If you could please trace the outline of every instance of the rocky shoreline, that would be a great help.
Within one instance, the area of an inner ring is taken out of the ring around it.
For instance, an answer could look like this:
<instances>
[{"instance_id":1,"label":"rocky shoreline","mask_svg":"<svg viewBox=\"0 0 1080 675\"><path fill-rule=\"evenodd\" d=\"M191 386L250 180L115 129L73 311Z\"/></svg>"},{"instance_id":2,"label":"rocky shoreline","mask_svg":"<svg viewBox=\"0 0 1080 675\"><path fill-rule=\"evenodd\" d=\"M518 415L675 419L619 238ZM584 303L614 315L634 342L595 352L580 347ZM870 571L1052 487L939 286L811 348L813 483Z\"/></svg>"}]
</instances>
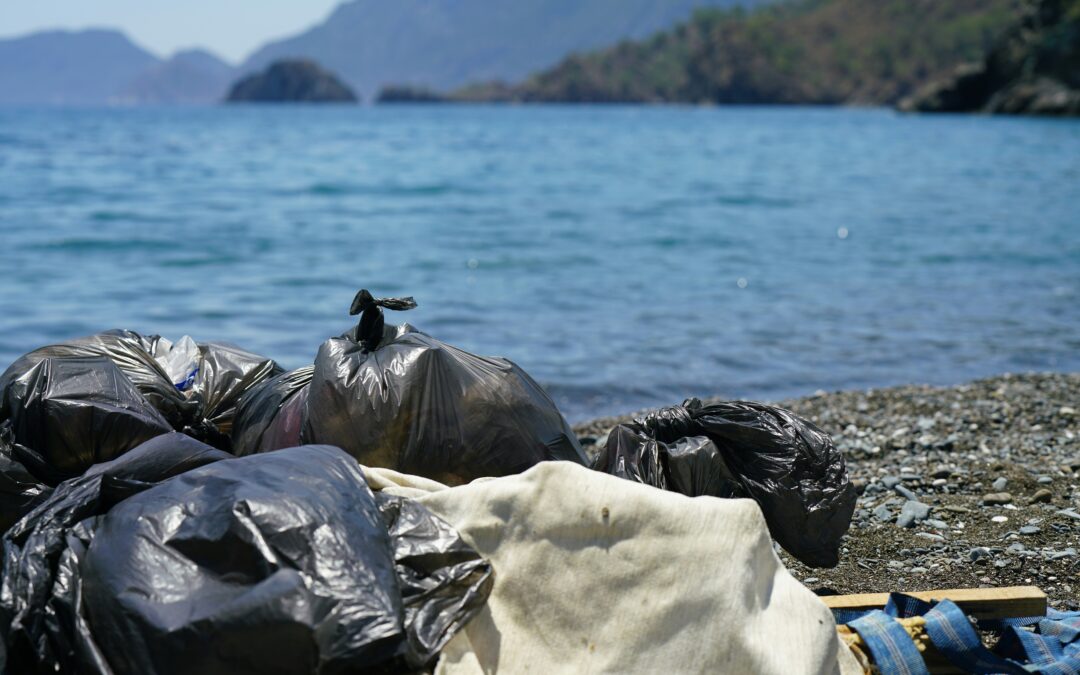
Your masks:
<instances>
[{"instance_id":1,"label":"rocky shoreline","mask_svg":"<svg viewBox=\"0 0 1080 675\"><path fill-rule=\"evenodd\" d=\"M844 547L840 565L832 569L810 569L781 552L786 566L810 588L822 594L965 587L1036 585L1043 589L1057 609L1080 609L1080 373L1004 375L952 387L906 386L875 390L826 393L778 402L826 430L845 454L849 471L861 495ZM574 427L587 448L595 446L612 426L634 416L594 420Z\"/></svg>"}]
</instances>

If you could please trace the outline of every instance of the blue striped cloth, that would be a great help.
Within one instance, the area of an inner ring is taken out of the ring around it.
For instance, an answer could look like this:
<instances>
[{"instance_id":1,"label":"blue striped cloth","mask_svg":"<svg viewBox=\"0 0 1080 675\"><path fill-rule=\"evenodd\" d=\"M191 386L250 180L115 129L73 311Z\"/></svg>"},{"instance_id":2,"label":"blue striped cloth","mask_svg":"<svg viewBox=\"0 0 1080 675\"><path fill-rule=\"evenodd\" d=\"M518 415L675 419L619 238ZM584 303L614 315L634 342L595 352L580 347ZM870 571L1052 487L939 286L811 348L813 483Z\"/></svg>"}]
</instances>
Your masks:
<instances>
[{"instance_id":1,"label":"blue striped cloth","mask_svg":"<svg viewBox=\"0 0 1080 675\"><path fill-rule=\"evenodd\" d=\"M929 675L925 663L908 634L894 619L921 616L926 620L925 632L936 649L954 665L974 674L1027 675L1033 673L1048 675L1080 675L1080 612L1060 612L1050 609L1046 616L980 622L978 627L1000 633L1000 638L992 650L984 646L973 622L952 602L946 599L934 604L894 592L883 610L860 611L834 610L837 624L846 624L859 634L883 675Z\"/></svg>"}]
</instances>

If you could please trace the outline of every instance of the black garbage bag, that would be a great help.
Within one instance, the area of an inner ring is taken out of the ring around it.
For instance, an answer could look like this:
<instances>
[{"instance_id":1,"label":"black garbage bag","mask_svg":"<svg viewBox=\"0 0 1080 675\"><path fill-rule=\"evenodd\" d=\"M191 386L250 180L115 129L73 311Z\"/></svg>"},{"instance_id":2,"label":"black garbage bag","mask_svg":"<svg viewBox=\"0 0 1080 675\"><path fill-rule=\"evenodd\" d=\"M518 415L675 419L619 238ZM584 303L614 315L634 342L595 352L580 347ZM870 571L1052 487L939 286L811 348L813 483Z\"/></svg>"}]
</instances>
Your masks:
<instances>
[{"instance_id":1,"label":"black garbage bag","mask_svg":"<svg viewBox=\"0 0 1080 675\"><path fill-rule=\"evenodd\" d=\"M226 437L230 437L237 404L244 394L256 386L284 372L282 368L273 360L225 342L199 343L200 359L190 398L199 401L200 417L213 426L216 431Z\"/></svg>"},{"instance_id":2,"label":"black garbage bag","mask_svg":"<svg viewBox=\"0 0 1080 675\"><path fill-rule=\"evenodd\" d=\"M51 485L81 474L93 464L111 460L147 440L172 430L169 424L110 359L98 356L70 357L41 359L17 378L4 380L0 393L1 425L9 430L14 456L38 479Z\"/></svg>"},{"instance_id":3,"label":"black garbage bag","mask_svg":"<svg viewBox=\"0 0 1080 675\"><path fill-rule=\"evenodd\" d=\"M246 393L237 406L232 435L232 452L238 457L302 444L301 434L306 408L308 388L315 367L307 366L302 368L284 373L261 383Z\"/></svg>"},{"instance_id":4,"label":"black garbage bag","mask_svg":"<svg viewBox=\"0 0 1080 675\"><path fill-rule=\"evenodd\" d=\"M143 336L133 331L121 330L112 330L101 333L39 348L19 358L0 377L0 392L6 391L12 382L21 378L42 360L87 357L104 357L113 362L135 387L168 422L172 428L179 429L192 422L196 415L196 404L190 401L175 387L154 357L161 340L159 336Z\"/></svg>"},{"instance_id":5,"label":"black garbage bag","mask_svg":"<svg viewBox=\"0 0 1080 675\"><path fill-rule=\"evenodd\" d=\"M747 497L758 501L773 537L794 556L811 567L833 567L838 563L841 539L849 527L857 497L842 456L825 432L787 410L757 403L737 401L704 406L694 398L683 405L662 409L630 424L615 427L591 468L628 479L692 496Z\"/></svg>"},{"instance_id":6,"label":"black garbage bag","mask_svg":"<svg viewBox=\"0 0 1080 675\"><path fill-rule=\"evenodd\" d=\"M112 505L159 482L193 468L231 457L183 434L171 433L154 438L115 460L93 466L82 475L60 485L4 534L0 586L0 673L65 672L109 673L86 625L81 589L79 565L96 523L96 517L106 513Z\"/></svg>"},{"instance_id":7,"label":"black garbage bag","mask_svg":"<svg viewBox=\"0 0 1080 675\"><path fill-rule=\"evenodd\" d=\"M234 411L243 393L283 371L274 361L226 343L200 343L190 379L180 391L158 361L168 344L158 336L147 337L131 331L115 330L35 350L17 360L0 377L0 426L10 429L13 454L36 478L51 485L77 475L93 463L110 460L151 437L172 430L181 431L228 451Z\"/></svg>"},{"instance_id":8,"label":"black garbage bag","mask_svg":"<svg viewBox=\"0 0 1080 675\"><path fill-rule=\"evenodd\" d=\"M5 564L0 592L0 633L7 650L8 672L51 671L105 673L340 673L423 667L484 604L492 583L491 567L467 547L453 530L417 503L390 497L375 499L354 460L334 447L307 446L238 460L183 435L171 434L153 440L114 461L61 486L4 537ZM151 461L150 470L126 468Z\"/></svg>"},{"instance_id":9,"label":"black garbage bag","mask_svg":"<svg viewBox=\"0 0 1080 675\"><path fill-rule=\"evenodd\" d=\"M323 443L341 447L365 465L389 468L455 485L483 476L500 476L521 472L544 460L563 460L588 464L573 432L546 392L525 372L507 359L476 356L437 340L406 325L385 326L381 307L402 310L416 306L412 299L374 299L366 289L358 294L351 313L362 313L359 325L347 335L326 341L319 349L308 389L302 436L305 443Z\"/></svg>"}]
</instances>

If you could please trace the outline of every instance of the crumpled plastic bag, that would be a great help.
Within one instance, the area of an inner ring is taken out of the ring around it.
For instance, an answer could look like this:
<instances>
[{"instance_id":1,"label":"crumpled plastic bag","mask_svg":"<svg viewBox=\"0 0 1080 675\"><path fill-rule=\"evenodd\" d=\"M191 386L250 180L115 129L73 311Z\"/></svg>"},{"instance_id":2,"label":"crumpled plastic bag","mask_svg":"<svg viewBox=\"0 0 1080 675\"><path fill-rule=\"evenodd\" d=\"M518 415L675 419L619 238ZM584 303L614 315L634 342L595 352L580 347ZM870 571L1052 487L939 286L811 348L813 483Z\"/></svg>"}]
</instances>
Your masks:
<instances>
[{"instance_id":1,"label":"crumpled plastic bag","mask_svg":"<svg viewBox=\"0 0 1080 675\"><path fill-rule=\"evenodd\" d=\"M43 484L30 473L23 464L13 457L14 449L4 430L0 428L0 532L4 532L50 493L51 489Z\"/></svg>"},{"instance_id":2,"label":"crumpled plastic bag","mask_svg":"<svg viewBox=\"0 0 1080 675\"><path fill-rule=\"evenodd\" d=\"M334 447L308 446L238 460L184 435L169 433L62 485L5 535L3 575L0 586L0 669L5 672L174 673L333 673L425 667L449 639L484 605L492 583L491 567L460 539L455 531L418 504L387 495L376 499L354 460Z\"/></svg>"},{"instance_id":3,"label":"crumpled plastic bag","mask_svg":"<svg viewBox=\"0 0 1080 675\"><path fill-rule=\"evenodd\" d=\"M563 460L585 465L587 460L573 432L544 389L519 367L506 359L476 356L435 339L405 324L399 326L385 325L382 308L405 310L416 306L411 298L375 298L364 289L355 298L351 314L361 313L360 325L338 338L332 338L321 345L307 386L300 384L306 372L248 393L234 429L234 446L238 454L275 449L271 438L280 435L288 443L296 419L302 418L301 438L304 443L331 444L345 450L363 464L393 469L458 486L479 477L517 474L542 461ZM282 425L267 416L273 410L290 414Z\"/></svg>"},{"instance_id":4,"label":"crumpled plastic bag","mask_svg":"<svg viewBox=\"0 0 1080 675\"><path fill-rule=\"evenodd\" d=\"M592 469L690 496L750 497L759 503L773 537L792 555L812 567L833 567L838 563L841 539L848 530L858 497L848 475L843 457L825 432L787 410L758 403L735 401L704 406L694 398L683 405L664 408L611 431L606 444L593 462Z\"/></svg>"},{"instance_id":5,"label":"crumpled plastic bag","mask_svg":"<svg viewBox=\"0 0 1080 675\"><path fill-rule=\"evenodd\" d=\"M238 457L302 444L301 434L306 408L308 388L315 367L307 366L302 368L284 373L261 383L245 394L238 404L233 424L232 450Z\"/></svg>"},{"instance_id":6,"label":"crumpled plastic bag","mask_svg":"<svg viewBox=\"0 0 1080 675\"><path fill-rule=\"evenodd\" d=\"M172 430L169 424L113 362L104 357L70 357L44 358L14 379L3 378L0 394L1 418L9 428L15 457L40 480L51 485L81 474L93 464L111 460L147 440Z\"/></svg>"},{"instance_id":7,"label":"crumpled plastic bag","mask_svg":"<svg viewBox=\"0 0 1080 675\"><path fill-rule=\"evenodd\" d=\"M227 450L236 406L244 392L283 371L274 361L225 343L199 343L197 365L185 392L180 392L156 358L173 347L159 336L144 337L135 332L115 330L38 349L16 360L0 377L0 428L6 429L13 456L39 480L50 485L78 475L95 462L109 461L152 437L176 429Z\"/></svg>"}]
</instances>

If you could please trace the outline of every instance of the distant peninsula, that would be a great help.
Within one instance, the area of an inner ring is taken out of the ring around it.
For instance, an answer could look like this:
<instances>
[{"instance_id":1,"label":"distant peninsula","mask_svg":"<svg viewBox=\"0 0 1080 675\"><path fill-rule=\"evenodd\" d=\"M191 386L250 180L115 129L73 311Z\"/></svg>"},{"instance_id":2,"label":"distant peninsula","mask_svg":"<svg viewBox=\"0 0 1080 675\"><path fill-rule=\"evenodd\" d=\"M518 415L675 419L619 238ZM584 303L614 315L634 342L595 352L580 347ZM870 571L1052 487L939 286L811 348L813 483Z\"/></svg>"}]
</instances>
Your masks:
<instances>
[{"instance_id":1,"label":"distant peninsula","mask_svg":"<svg viewBox=\"0 0 1080 675\"><path fill-rule=\"evenodd\" d=\"M358 99L355 93L333 74L323 68L313 61L304 59L278 60L263 71L243 78L233 85L226 98L227 103L253 102L268 103L357 103Z\"/></svg>"},{"instance_id":2,"label":"distant peninsula","mask_svg":"<svg viewBox=\"0 0 1080 675\"><path fill-rule=\"evenodd\" d=\"M689 20L645 39L623 41L609 48L570 55L552 67L509 86L498 82L480 83L438 94L438 98L452 102L624 103L894 105L931 81L945 76L960 64L980 59L1018 18L1017 0L794 0L756 6L752 9L698 9ZM403 102L406 97L390 95L386 98Z\"/></svg>"}]
</instances>

